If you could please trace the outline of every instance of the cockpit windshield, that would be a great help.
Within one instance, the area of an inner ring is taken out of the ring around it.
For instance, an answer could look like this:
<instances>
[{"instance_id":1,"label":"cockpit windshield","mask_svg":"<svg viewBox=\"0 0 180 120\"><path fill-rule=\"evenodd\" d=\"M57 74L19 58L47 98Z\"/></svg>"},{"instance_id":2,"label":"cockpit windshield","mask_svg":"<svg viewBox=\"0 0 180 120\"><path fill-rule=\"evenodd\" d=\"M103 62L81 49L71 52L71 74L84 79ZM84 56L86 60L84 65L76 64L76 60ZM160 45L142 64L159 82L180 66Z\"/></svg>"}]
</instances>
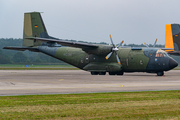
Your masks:
<instances>
[{"instance_id":1,"label":"cockpit windshield","mask_svg":"<svg viewBox=\"0 0 180 120\"><path fill-rule=\"evenodd\" d=\"M166 58L168 55L167 53L163 53L163 54Z\"/></svg>"},{"instance_id":2,"label":"cockpit windshield","mask_svg":"<svg viewBox=\"0 0 180 120\"><path fill-rule=\"evenodd\" d=\"M158 50L157 51L155 57L168 57L168 54L164 51L160 49Z\"/></svg>"}]
</instances>

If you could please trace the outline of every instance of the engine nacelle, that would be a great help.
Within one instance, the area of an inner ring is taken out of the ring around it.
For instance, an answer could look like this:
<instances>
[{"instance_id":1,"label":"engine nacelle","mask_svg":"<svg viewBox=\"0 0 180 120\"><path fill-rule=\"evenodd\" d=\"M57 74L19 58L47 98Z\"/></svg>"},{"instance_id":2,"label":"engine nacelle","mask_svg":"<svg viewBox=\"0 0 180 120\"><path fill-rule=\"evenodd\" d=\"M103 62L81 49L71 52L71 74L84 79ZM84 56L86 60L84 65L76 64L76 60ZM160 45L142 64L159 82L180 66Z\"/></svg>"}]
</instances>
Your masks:
<instances>
[{"instance_id":1,"label":"engine nacelle","mask_svg":"<svg viewBox=\"0 0 180 120\"><path fill-rule=\"evenodd\" d=\"M112 50L113 46L111 45L99 45L98 48L94 49L90 48L85 48L82 50L89 54L101 55L105 55L109 54Z\"/></svg>"}]
</instances>

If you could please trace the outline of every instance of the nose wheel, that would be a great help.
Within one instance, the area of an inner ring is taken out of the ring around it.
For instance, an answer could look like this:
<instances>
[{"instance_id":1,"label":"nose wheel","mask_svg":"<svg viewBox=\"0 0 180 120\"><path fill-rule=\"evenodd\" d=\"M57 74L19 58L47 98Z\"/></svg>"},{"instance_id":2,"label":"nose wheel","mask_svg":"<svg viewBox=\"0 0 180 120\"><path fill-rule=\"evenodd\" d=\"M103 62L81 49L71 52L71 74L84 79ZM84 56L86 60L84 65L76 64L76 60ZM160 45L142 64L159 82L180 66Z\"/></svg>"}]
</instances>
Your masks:
<instances>
[{"instance_id":1,"label":"nose wheel","mask_svg":"<svg viewBox=\"0 0 180 120\"><path fill-rule=\"evenodd\" d=\"M163 70L162 72L157 72L157 76L163 76L164 74Z\"/></svg>"}]
</instances>

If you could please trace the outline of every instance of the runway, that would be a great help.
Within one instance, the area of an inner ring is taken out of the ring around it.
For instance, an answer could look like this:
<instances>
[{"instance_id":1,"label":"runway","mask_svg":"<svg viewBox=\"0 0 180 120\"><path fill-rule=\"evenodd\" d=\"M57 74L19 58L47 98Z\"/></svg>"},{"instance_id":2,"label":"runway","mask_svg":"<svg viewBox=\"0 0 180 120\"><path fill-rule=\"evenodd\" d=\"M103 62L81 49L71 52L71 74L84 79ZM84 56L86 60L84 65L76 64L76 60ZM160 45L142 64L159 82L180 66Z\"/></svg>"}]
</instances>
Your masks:
<instances>
[{"instance_id":1,"label":"runway","mask_svg":"<svg viewBox=\"0 0 180 120\"><path fill-rule=\"evenodd\" d=\"M108 92L112 92L135 91L148 91L169 90L180 90L180 70L173 70L166 72L165 71L165 75L160 77L155 74L145 73L126 73L122 76L118 76L102 75L92 75L88 72L80 70L0 70L0 96L13 95L27 95L32 94L30 95L41 94L57 94L80 93L85 93Z\"/></svg>"}]
</instances>

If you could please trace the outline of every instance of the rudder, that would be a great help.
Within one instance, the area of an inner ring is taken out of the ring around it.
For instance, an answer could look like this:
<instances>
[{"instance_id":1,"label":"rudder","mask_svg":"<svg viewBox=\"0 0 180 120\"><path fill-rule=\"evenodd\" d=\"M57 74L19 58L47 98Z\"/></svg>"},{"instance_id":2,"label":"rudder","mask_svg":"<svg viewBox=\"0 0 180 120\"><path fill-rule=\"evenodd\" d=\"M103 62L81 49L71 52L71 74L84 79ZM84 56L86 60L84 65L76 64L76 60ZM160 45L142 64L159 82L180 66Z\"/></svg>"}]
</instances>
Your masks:
<instances>
[{"instance_id":1,"label":"rudder","mask_svg":"<svg viewBox=\"0 0 180 120\"><path fill-rule=\"evenodd\" d=\"M174 45L174 49L175 51L179 51L180 49L180 25L178 24L171 24L172 29L173 41Z\"/></svg>"},{"instance_id":2,"label":"rudder","mask_svg":"<svg viewBox=\"0 0 180 120\"><path fill-rule=\"evenodd\" d=\"M25 38L31 37L35 37L50 38L50 36L48 34L43 21L40 13L38 12L31 12L29 13L25 13L24 16L24 23L23 38L23 46L27 46L31 47L34 46L38 46L42 45L42 42L34 40L35 41L32 41Z\"/></svg>"},{"instance_id":3,"label":"rudder","mask_svg":"<svg viewBox=\"0 0 180 120\"><path fill-rule=\"evenodd\" d=\"M166 24L166 28L165 43L165 48L173 48L174 50L173 51L179 51L180 49L180 25L178 24ZM173 50L169 50L171 51Z\"/></svg>"},{"instance_id":4,"label":"rudder","mask_svg":"<svg viewBox=\"0 0 180 120\"><path fill-rule=\"evenodd\" d=\"M171 24L166 24L165 37L165 48L173 48L174 49L173 39L172 34L172 29ZM164 50L167 51L173 51L171 50Z\"/></svg>"}]
</instances>

